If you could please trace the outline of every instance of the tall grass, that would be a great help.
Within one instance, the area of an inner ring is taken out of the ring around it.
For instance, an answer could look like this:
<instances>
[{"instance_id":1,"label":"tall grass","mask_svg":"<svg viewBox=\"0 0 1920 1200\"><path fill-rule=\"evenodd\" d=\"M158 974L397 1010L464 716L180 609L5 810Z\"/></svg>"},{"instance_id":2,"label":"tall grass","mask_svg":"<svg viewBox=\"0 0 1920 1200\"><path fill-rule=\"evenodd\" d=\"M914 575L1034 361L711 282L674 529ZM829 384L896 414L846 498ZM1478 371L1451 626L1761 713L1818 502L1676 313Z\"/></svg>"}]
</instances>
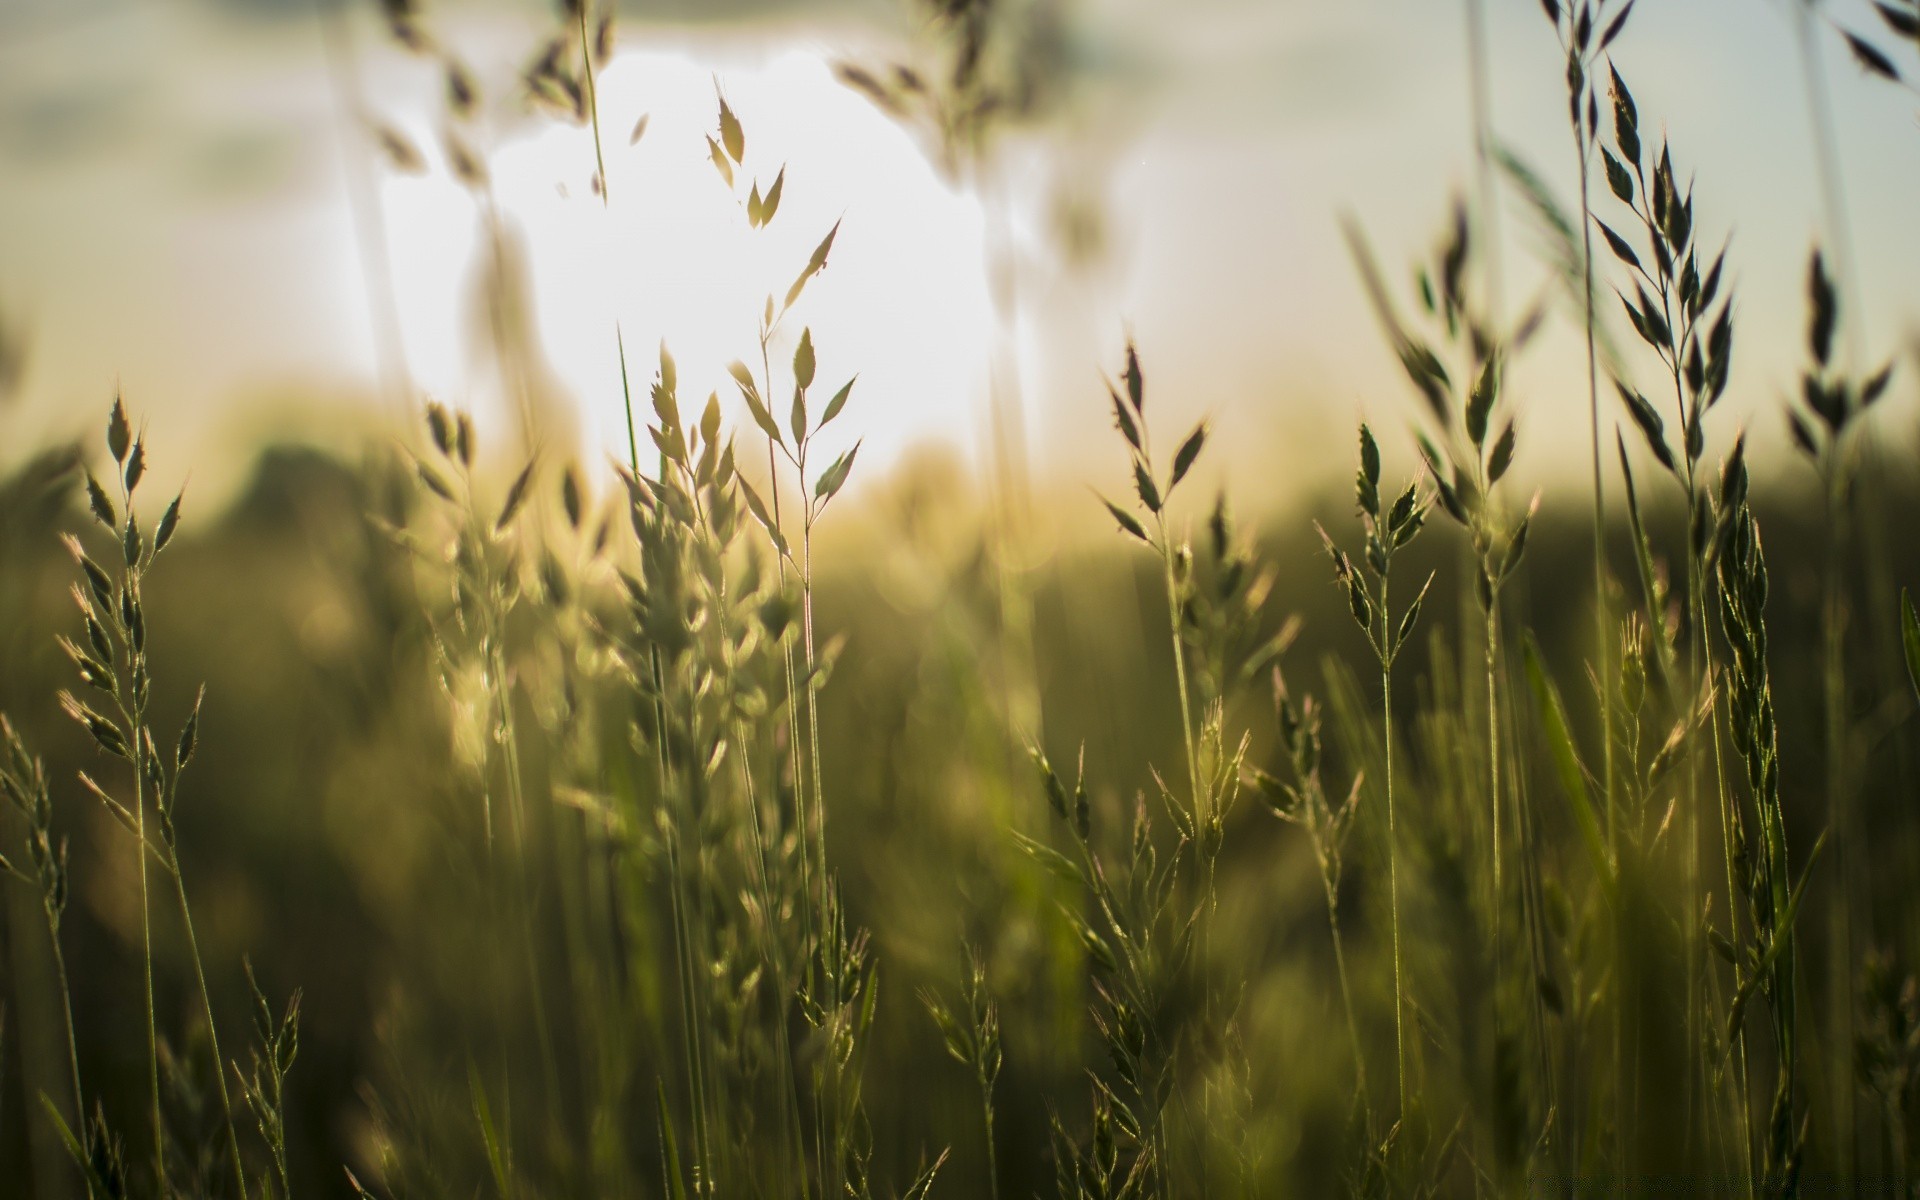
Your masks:
<instances>
[{"instance_id":1,"label":"tall grass","mask_svg":"<svg viewBox=\"0 0 1920 1200\"><path fill-rule=\"evenodd\" d=\"M1394 763L1392 670L1409 641L1433 578L1430 574L1400 613L1390 607L1389 592L1393 554L1409 544L1424 525L1427 505L1420 496L1417 482L1409 483L1388 508L1382 505L1380 451L1370 429L1360 426L1360 468L1356 478L1356 492L1362 518L1365 548L1360 567L1322 531L1337 581L1346 591L1350 613L1365 636L1378 668L1381 703L1381 758L1383 762L1389 890L1389 919L1392 944L1396 1080L1399 1122L1410 1116L1405 1008L1407 1004L1401 947L1400 856L1394 799Z\"/></svg>"},{"instance_id":2,"label":"tall grass","mask_svg":"<svg viewBox=\"0 0 1920 1200\"><path fill-rule=\"evenodd\" d=\"M520 404L522 447L495 455L462 405L425 404L403 466L332 467L353 489L304 567L379 635L351 676L364 715L251 749L212 724L255 665L244 653L158 655L194 622L149 576L180 531L179 497L151 525L136 509L148 444L116 402L102 471L76 480L99 534L67 534L80 632L58 640L82 687L5 692L0 787L8 802L0 867L39 907L8 947L52 969L0 983L5 1014L48 1012L49 1053L6 1066L73 1160L72 1180L31 1175L23 1194L156 1197L907 1196L1569 1195L1709 1184L1747 1196L1812 1194L1815 1175L1879 1163L1899 1195L1912 1179L1920 1004L1896 939L1884 891L1853 882L1907 839L1867 828L1872 787L1912 788L1856 726L1849 613L1871 611L1845 561L1851 456L1893 375L1857 376L1833 351L1839 292L1818 254L1808 274L1808 357L1788 426L1821 475L1825 522L1807 536L1749 467L1744 434L1711 453L1706 421L1729 390L1735 298L1724 251L1703 248L1687 177L1651 139L1613 61L1631 6L1546 4L1564 50L1582 226L1559 231L1586 359L1593 521L1510 493L1523 433L1558 419L1554 387L1524 393L1511 367L1550 317L1544 301L1507 320L1493 290L1490 163L1504 162L1544 214L1551 188L1496 148L1484 99L1476 104L1481 220L1457 207L1404 315L1356 232L1360 273L1414 394L1405 441L1359 426L1352 528L1321 511L1330 595L1303 516L1243 534L1225 496L1194 502L1209 421L1157 442L1165 410L1131 342L1103 401L1132 495L1102 502L1132 555L1095 560L1142 616L1068 608L1062 569L1020 566L1036 720L1025 724L972 655L1010 631L1003 523L971 528L933 609L961 634L930 636L873 583L883 551L838 550L824 529L889 518L887 484L853 485L862 403L834 328L808 310L841 228L822 229L783 293L745 297L728 398L693 394L668 346L640 390L615 323L629 446L606 496ZM216 840L254 755L321 773L348 826L295 858L353 863L356 930L383 945L344 975L289 915L242 923L220 889L274 889L241 841ZM612 207L598 77L616 39L608 10L575 2L516 84L592 134L597 204ZM808 164L768 162L721 82L704 152L752 230L771 226ZM256 500L192 543L210 595L223 563L301 543ZM478 81L399 3L391 27L444 77L456 142L472 138ZM991 114L948 111L902 74L848 78L880 101L924 103L971 139ZM1812 627L1787 578L1791 536L1824 538ZM942 7L960 61L984 53L987 6ZM181 804L207 804L208 858L188 890ZM129 840L135 862L119 863L71 801L84 793ZM222 1018L245 993L254 1028L246 1063L227 1057ZM1622 605L1608 572L1608 537L1631 546L1637 595ZM255 959L305 987L277 1008L252 973ZM1612 435L1624 511L1608 512L1600 446ZM1802 760L1828 770L1826 812L1805 808ZM77 516L64 497L29 534L49 543ZM1016 779L988 760L1024 741L1035 769ZM976 798L1014 787L1049 824ZM1920 618L1904 603L1902 642L1920 680ZM484 153L450 160L486 204ZM156 691L190 666L207 668L209 691ZM40 730L33 705L75 718L78 737ZM1640 348L1603 355L1619 308ZM1603 366L1624 404L1609 430L1598 397ZM993 77L959 77L939 102L980 96ZM1301 837L1248 814L1247 788ZM1679 503L1641 493L1649 460ZM292 682L266 692L303 720ZM1819 722L1797 696L1817 673ZM22 552L23 578L58 569Z\"/></svg>"}]
</instances>

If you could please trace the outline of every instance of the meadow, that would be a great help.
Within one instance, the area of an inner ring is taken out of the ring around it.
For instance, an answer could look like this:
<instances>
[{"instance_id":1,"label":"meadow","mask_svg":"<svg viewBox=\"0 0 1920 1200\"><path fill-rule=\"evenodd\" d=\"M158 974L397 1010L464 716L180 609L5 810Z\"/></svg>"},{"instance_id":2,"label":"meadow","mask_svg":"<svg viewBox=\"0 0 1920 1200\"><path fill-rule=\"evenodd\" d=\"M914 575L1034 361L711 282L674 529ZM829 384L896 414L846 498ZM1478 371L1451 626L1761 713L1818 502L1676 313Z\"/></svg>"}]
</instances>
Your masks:
<instances>
[{"instance_id":1,"label":"meadow","mask_svg":"<svg viewBox=\"0 0 1920 1200\"><path fill-rule=\"evenodd\" d=\"M1728 243L1737 194L1688 166L1687 114L1645 112L1633 94L1634 0L1542 0L1562 54L1528 66L1566 83L1566 148L1582 190L1564 198L1484 136L1476 192L1450 208L1436 185L1433 254L1383 266L1356 225L1346 232L1404 394L1332 446L1350 482L1295 511L1204 486L1211 426L1167 423L1154 345L1113 334L1103 435L1126 491L1034 485L1005 443L987 482L936 453L875 469L860 459L861 381L823 371L808 311L841 227L820 227L775 294L743 297L728 397L683 391L673 350L617 341L628 443L613 470L546 449L535 403L487 426L451 398L413 398L407 426L370 432L357 454L263 439L235 502L211 515L147 477L174 450L133 389L103 400L87 441L48 447L0 483L0 1194L25 1197L467 1197L1912 1196L1920 1179L1920 827L1920 616L1913 431L1886 419L1914 368L1892 347L1859 349L1838 250ZM942 74L849 63L844 83L970 162L1033 95L986 0L938 0ZM1793 462L1749 471L1746 432L1724 413L1747 255L1790 255L1803 265L1803 368L1768 414L1795 444ZM602 130L594 77L624 33L599 4L569 0L513 87L606 152L644 130ZM1820 86L1872 89L1897 106L1920 75L1920 6L1887 0L1865 25L1810 19L1807 35L1848 45L1862 72ZM1530 309L1500 312L1482 229L1494 195L1531 214L1559 283ZM412 3L383 4L392 38L442 74L455 173L484 197L486 165L459 140L481 87ZM785 178L747 169L755 122L717 87L707 156L754 229L780 223ZM1508 474L1548 423L1577 424L1589 482L1529 497ZM1541 395L1506 383L1552 325L1579 338L1582 369ZM1059 540L1035 508L1059 502L1099 516L1104 541ZM404 165L419 153L388 129L368 149Z\"/></svg>"}]
</instances>

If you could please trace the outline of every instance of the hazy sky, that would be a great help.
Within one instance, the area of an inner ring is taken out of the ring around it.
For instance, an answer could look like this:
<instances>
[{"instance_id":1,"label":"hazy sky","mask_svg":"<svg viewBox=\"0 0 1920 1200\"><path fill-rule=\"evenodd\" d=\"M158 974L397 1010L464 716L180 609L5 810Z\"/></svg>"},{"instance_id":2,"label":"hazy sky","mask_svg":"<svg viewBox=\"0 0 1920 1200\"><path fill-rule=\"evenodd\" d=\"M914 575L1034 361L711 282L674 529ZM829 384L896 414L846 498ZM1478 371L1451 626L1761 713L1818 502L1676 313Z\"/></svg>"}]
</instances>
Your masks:
<instances>
[{"instance_id":1,"label":"hazy sky","mask_svg":"<svg viewBox=\"0 0 1920 1200\"><path fill-rule=\"evenodd\" d=\"M391 268L409 371L423 390L485 406L492 383L470 287L478 212L444 169L437 76L385 45L367 4L354 11L355 58L368 106L427 150L428 175L401 177L380 164L329 75L315 4L198 0L8 0L0 6L0 315L30 335L30 367L11 411L0 412L0 461L92 421L118 381L171 439L329 423L382 396L349 185L355 164L372 171ZM1323 438L1364 412L1389 424L1410 411L1407 388L1381 346L1337 228L1343 210L1364 223L1397 285L1439 235L1451 195L1472 183L1463 3L1446 0L1085 0L1069 6L1067 45L1077 87L1060 119L1008 146L1003 172L1020 264L1022 390L1040 475L1066 483L1112 474L1099 379L1130 329L1146 356L1156 410L1170 426L1213 413L1231 470L1264 486L1347 468ZM831 80L830 63L908 55L915 22L889 5L774 5L752 20L648 20L660 6L628 5L604 95L612 211L590 196L591 146L582 133L515 119L506 88L551 19L547 4L429 5L435 23L493 87L486 142L500 204L525 247L548 366L588 440L624 440L611 329L617 319L642 377L666 336L690 389L720 388L727 359L750 355L758 297L782 283L834 219L846 218L832 265L806 301L829 381L861 373L845 434L865 434L877 461L924 437L978 443L994 325L981 256L999 209L940 177L911 135ZM1646 131L1670 130L1679 166L1696 177L1696 223L1709 241L1731 232L1741 335L1724 426L1746 419L1778 443L1778 403L1799 366L1805 257L1823 222L1791 0L1643 0L1614 55L1633 86ZM1879 358L1907 344L1920 308L1914 199L1920 196L1920 100L1860 74L1830 31L1818 42L1836 113L1865 344ZM1495 129L1571 202L1574 190L1559 52L1536 0L1489 0ZM1523 416L1522 473L1547 481L1585 444L1584 372L1570 330L1549 335L1512 378ZM748 235L704 155L716 78L740 111L751 138L748 167L763 185L790 159L783 215L765 236ZM1070 267L1049 232L1062 201L1092 199L1104 217L1106 257ZM1511 203L1502 210L1504 294L1515 304L1544 284L1525 216ZM1910 443L1912 380L1898 386L1886 419ZM1865 27L1864 5L1833 4L1835 16ZM642 111L650 125L636 147L626 135Z\"/></svg>"}]
</instances>

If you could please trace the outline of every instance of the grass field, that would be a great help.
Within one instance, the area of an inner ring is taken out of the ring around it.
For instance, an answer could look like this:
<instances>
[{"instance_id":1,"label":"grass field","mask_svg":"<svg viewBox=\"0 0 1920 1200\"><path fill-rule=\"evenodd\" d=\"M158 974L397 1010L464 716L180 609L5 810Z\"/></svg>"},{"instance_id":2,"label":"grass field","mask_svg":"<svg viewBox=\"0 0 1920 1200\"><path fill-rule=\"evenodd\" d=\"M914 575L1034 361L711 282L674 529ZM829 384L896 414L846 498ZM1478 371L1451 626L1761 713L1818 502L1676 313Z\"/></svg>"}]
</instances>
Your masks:
<instances>
[{"instance_id":1,"label":"grass field","mask_svg":"<svg viewBox=\"0 0 1920 1200\"><path fill-rule=\"evenodd\" d=\"M356 454L264 440L232 507L207 515L146 477L175 451L134 392L104 401L88 441L49 448L0 483L0 930L0 1194L41 1197L1793 1196L1914 1194L1920 1096L1920 826L1920 634L1913 433L1886 419L1911 367L1858 350L1836 251L1727 243L1739 196L1687 165L1687 114L1643 111L1626 76L1632 3L1544 0L1564 57L1528 65L1562 78L1583 193L1562 201L1483 135L1477 195L1448 212L1431 260L1388 270L1347 230L1405 389L1320 458L1350 464L1352 482L1297 509L1209 490L1210 425L1167 425L1154 346L1113 338L1106 442L1125 492L1022 477L1006 444L989 485L935 453L877 469L859 457L862 384L820 370L807 290L830 271L838 225L814 231L784 293L745 297L727 401L682 391L672 351L617 341L630 441L616 474L546 450L531 402L499 429L423 397L406 428L370 430ZM974 156L1020 96L994 5L951 0L937 9L945 75L849 68L846 83ZM1744 255L1805 260L1803 374L1776 384L1796 461L1749 472L1744 432L1725 413ZM534 101L601 136L594 77L617 34L576 0L520 80ZM1531 209L1561 276L1559 295L1501 316L1482 229L1493 193ZM1891 105L1920 70L1920 8L1890 0L1870 26L1810 19L1808 37L1843 39ZM742 169L754 115L718 100L706 150L754 228L779 222L783 186ZM1528 497L1508 475L1548 423L1577 424L1589 481ZM1509 371L1556 322L1575 330L1582 368L1542 396L1508 388ZM410 4L387 4L393 35L444 72L454 130L477 87ZM1037 513L1073 505L1105 522L1099 541Z\"/></svg>"}]
</instances>

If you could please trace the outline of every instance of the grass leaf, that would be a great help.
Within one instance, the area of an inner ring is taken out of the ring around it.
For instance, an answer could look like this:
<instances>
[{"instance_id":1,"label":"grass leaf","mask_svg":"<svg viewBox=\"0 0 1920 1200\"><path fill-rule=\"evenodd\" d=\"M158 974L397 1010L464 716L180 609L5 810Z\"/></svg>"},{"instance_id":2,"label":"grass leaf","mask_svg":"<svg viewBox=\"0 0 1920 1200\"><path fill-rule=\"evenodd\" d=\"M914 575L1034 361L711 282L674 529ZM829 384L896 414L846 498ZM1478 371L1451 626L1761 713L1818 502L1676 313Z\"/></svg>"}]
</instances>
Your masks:
<instances>
[{"instance_id":1,"label":"grass leaf","mask_svg":"<svg viewBox=\"0 0 1920 1200\"><path fill-rule=\"evenodd\" d=\"M1617 882L1588 788L1586 775L1580 763L1561 698L1542 664L1536 643L1529 632L1523 645L1525 667L1557 777L1570 803L1577 829L1591 864L1610 904L1616 901Z\"/></svg>"},{"instance_id":2,"label":"grass leaf","mask_svg":"<svg viewBox=\"0 0 1920 1200\"><path fill-rule=\"evenodd\" d=\"M1920 694L1920 616L1909 593L1903 588L1901 598L1901 616L1904 653L1910 682L1916 690L1916 694Z\"/></svg>"},{"instance_id":3,"label":"grass leaf","mask_svg":"<svg viewBox=\"0 0 1920 1200\"><path fill-rule=\"evenodd\" d=\"M482 1137L489 1165L498 1194L503 1200L514 1195L511 1184L510 1151L503 1147L494 1123L486 1089L475 1062L469 1057L468 1064L469 1087L473 1111Z\"/></svg>"},{"instance_id":4,"label":"grass leaf","mask_svg":"<svg viewBox=\"0 0 1920 1200\"><path fill-rule=\"evenodd\" d=\"M1151 546L1152 541L1144 527L1134 516L1105 497L1100 497L1101 501L1119 524L1122 531L1136 538L1145 544Z\"/></svg>"}]
</instances>

